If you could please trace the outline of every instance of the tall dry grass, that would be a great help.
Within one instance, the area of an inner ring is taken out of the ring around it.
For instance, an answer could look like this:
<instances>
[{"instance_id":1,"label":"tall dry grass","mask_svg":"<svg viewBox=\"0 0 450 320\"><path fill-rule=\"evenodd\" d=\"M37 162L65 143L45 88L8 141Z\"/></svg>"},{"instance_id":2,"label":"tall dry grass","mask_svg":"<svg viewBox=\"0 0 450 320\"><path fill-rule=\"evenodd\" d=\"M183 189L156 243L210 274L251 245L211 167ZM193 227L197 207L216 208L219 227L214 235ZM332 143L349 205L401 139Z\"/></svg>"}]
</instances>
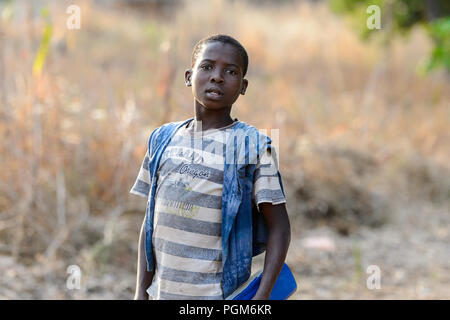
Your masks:
<instances>
[{"instance_id":1,"label":"tall dry grass","mask_svg":"<svg viewBox=\"0 0 450 320\"><path fill-rule=\"evenodd\" d=\"M139 168L151 130L163 122L188 118L193 112L193 100L190 90L184 86L184 70L189 67L193 45L201 38L214 33L225 33L236 37L247 49L250 59L248 92L239 98L232 111L234 116L259 128L280 128L279 153L282 173L288 186L289 212L292 218L333 222L341 232L347 233L360 224L379 225L389 220L389 205L400 199L419 199L433 203L446 204L450 196L450 133L450 88L447 74L438 72L425 76L418 74L417 66L430 50L430 43L423 31L416 28L408 38L394 38L388 48L379 45L376 35L371 42L362 42L344 21L330 13L325 3L295 2L278 7L223 0L187 2L176 10L151 9L135 11L125 6L99 5L89 1L77 1L82 13L81 30L67 30L66 25L68 1L16 1L9 8L13 15L3 14L0 26L1 107L0 130L0 253L35 260L37 255L50 261L57 256L74 258L82 254L95 265L98 256L132 270L136 266L128 261L136 252L137 233L125 234L124 231L138 231L138 223L125 229L122 218L127 212L138 211L142 219L143 204L128 194ZM48 9L53 30L42 74L32 75L31 70L47 21L39 14L43 7ZM122 237L129 243L116 251L104 251Z\"/></svg>"}]
</instances>

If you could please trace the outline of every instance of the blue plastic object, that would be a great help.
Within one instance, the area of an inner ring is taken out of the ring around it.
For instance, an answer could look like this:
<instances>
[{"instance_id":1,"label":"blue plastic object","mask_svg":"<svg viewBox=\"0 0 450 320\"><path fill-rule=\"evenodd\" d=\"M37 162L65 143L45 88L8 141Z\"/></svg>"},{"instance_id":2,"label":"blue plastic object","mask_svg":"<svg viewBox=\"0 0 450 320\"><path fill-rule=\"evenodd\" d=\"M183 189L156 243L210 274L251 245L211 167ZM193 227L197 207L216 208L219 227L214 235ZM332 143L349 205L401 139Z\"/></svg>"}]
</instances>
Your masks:
<instances>
[{"instance_id":1,"label":"blue plastic object","mask_svg":"<svg viewBox=\"0 0 450 320\"><path fill-rule=\"evenodd\" d=\"M279 275L271 293L270 300L285 300L291 296L297 289L297 284L294 277L287 264L285 262ZM260 271L254 277L250 279L243 285L239 288L231 295L226 299L233 300L251 300L256 293L259 287L262 276L262 271Z\"/></svg>"}]
</instances>

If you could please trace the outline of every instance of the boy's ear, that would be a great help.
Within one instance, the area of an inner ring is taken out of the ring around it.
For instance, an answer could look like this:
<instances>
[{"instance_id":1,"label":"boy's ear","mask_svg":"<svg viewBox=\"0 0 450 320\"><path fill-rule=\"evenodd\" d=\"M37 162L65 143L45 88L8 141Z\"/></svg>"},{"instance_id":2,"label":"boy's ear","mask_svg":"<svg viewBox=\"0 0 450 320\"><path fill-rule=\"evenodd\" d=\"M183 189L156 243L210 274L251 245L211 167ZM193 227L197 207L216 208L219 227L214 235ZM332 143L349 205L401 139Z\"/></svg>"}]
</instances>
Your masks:
<instances>
[{"instance_id":1,"label":"boy's ear","mask_svg":"<svg viewBox=\"0 0 450 320\"><path fill-rule=\"evenodd\" d=\"M187 69L185 72L185 82L187 87L188 85L188 87L192 86L191 80L192 76L192 69Z\"/></svg>"},{"instance_id":2,"label":"boy's ear","mask_svg":"<svg viewBox=\"0 0 450 320\"><path fill-rule=\"evenodd\" d=\"M248 81L247 79L243 79L243 81L242 88L240 93L243 95L244 95L248 86Z\"/></svg>"}]
</instances>

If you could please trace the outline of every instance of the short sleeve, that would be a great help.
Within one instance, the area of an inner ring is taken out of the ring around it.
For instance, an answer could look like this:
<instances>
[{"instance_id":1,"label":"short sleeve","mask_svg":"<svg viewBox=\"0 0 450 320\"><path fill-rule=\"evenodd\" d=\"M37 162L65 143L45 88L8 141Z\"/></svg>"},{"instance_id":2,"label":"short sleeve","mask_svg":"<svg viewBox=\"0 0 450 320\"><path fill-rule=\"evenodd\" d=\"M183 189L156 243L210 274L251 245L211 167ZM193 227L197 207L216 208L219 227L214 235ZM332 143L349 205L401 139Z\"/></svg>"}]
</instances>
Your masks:
<instances>
[{"instance_id":1,"label":"short sleeve","mask_svg":"<svg viewBox=\"0 0 450 320\"><path fill-rule=\"evenodd\" d=\"M141 165L138 175L134 184L130 191L130 193L140 196L144 197L148 197L148 196L150 189L150 174L148 168L149 160L149 156L148 149L147 151Z\"/></svg>"},{"instance_id":2,"label":"short sleeve","mask_svg":"<svg viewBox=\"0 0 450 320\"><path fill-rule=\"evenodd\" d=\"M252 198L257 205L264 202L275 204L285 203L286 201L278 176L279 173L276 158L276 151L274 147L267 149L257 163L254 175L254 181L253 185Z\"/></svg>"}]
</instances>

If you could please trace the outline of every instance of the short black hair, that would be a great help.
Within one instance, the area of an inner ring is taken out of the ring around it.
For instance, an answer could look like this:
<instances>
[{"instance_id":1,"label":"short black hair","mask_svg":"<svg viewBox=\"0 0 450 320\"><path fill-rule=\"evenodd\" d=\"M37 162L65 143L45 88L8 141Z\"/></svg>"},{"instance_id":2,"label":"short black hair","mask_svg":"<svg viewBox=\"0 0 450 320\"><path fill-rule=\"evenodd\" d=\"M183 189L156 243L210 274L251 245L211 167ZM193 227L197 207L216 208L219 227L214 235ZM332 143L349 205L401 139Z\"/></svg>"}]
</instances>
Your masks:
<instances>
[{"instance_id":1,"label":"short black hair","mask_svg":"<svg viewBox=\"0 0 450 320\"><path fill-rule=\"evenodd\" d=\"M191 67L195 66L196 61L201 50L203 45L207 43L214 42L220 42L224 44L229 44L235 47L239 52L243 60L243 77L246 73L248 68L248 55L245 49L237 40L230 36L222 34L217 34L202 39L195 44L192 54L191 63Z\"/></svg>"}]
</instances>

